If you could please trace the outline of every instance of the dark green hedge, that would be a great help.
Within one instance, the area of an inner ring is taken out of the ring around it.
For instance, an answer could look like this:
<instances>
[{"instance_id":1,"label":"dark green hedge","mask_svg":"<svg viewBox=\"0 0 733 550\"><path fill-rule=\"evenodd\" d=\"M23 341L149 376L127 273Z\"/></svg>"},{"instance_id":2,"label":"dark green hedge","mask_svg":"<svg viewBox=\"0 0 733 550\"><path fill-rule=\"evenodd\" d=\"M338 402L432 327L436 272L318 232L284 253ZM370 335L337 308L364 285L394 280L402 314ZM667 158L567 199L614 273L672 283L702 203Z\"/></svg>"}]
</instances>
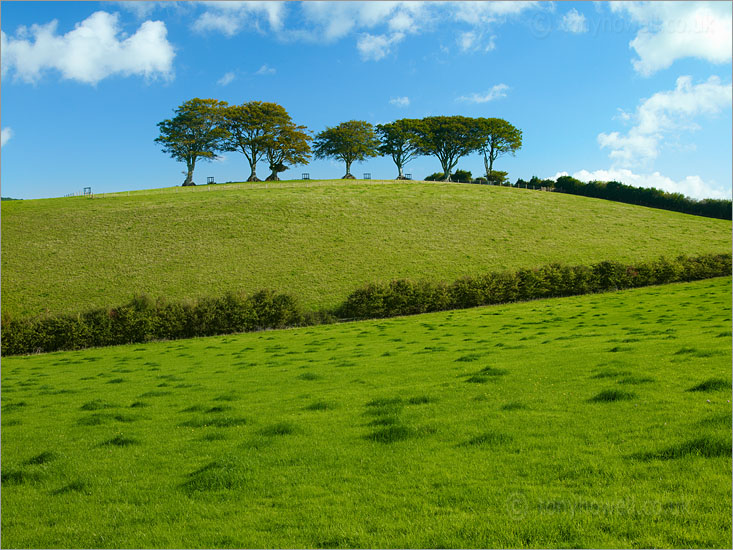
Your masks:
<instances>
[{"instance_id":1,"label":"dark green hedge","mask_svg":"<svg viewBox=\"0 0 733 550\"><path fill-rule=\"evenodd\" d=\"M219 298L208 298L191 302L169 302L162 300L154 301L144 296L135 298L128 304L110 309L99 309L76 315L61 315L36 318L12 318L4 316L2 320L2 355L10 355L145 342L153 340L188 338L259 330L269 328L282 328L312 322L313 314L305 315L292 297L268 291L262 291L250 296L231 293Z\"/></svg>"},{"instance_id":2,"label":"dark green hedge","mask_svg":"<svg viewBox=\"0 0 733 550\"><path fill-rule=\"evenodd\" d=\"M674 211L707 217L730 220L732 216L731 199L709 199L697 200L687 197L680 193L670 193L654 188L635 187L614 181L609 182L593 181L585 183L568 176L561 176L554 182L550 181L556 190L566 193L585 196ZM530 185L534 185L534 181L530 181Z\"/></svg>"},{"instance_id":3,"label":"dark green hedge","mask_svg":"<svg viewBox=\"0 0 733 550\"><path fill-rule=\"evenodd\" d=\"M672 260L664 259L632 265L606 261L589 266L565 266L553 264L534 269L524 269L514 272L489 273L476 277L464 277L452 283L433 283L398 280L387 283L370 284L353 292L337 310L336 315L341 318L357 319L378 318L545 298L576 295L684 281L690 281L731 274L731 254L701 256L692 258L681 256Z\"/></svg>"},{"instance_id":4,"label":"dark green hedge","mask_svg":"<svg viewBox=\"0 0 733 550\"><path fill-rule=\"evenodd\" d=\"M187 338L327 323L337 320L379 318L544 298L575 295L683 281L690 281L731 274L731 253L660 260L632 265L604 261L590 266L563 266L556 264L513 272L488 273L477 277L465 277L450 283L417 282L402 280L368 285L351 293L344 303L332 312L304 312L293 297L264 290L251 296L231 293L222 297L183 302L154 301L144 296L136 297L128 304L110 309L98 309L75 315L61 315L32 318L2 317L2 356L145 342L155 340Z\"/></svg>"}]
</instances>

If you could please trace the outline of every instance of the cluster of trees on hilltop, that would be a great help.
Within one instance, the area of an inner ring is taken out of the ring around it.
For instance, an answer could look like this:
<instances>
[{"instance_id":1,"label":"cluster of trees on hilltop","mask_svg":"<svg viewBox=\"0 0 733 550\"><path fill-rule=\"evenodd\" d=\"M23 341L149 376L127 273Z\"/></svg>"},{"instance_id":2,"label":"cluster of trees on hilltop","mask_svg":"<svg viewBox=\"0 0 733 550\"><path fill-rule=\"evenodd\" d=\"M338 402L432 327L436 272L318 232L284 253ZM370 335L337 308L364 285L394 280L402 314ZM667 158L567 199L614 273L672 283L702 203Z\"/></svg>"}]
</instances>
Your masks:
<instances>
[{"instance_id":1,"label":"cluster of trees on hilltop","mask_svg":"<svg viewBox=\"0 0 733 550\"><path fill-rule=\"evenodd\" d=\"M513 155L522 147L522 132L505 120L497 118L472 118L460 116L433 116L420 119L403 119L375 126L365 121L353 120L325 129L312 138L305 126L296 125L283 107L275 103L254 101L232 106L223 101L195 98L185 102L175 110L175 116L158 123L160 135L155 139L172 158L187 165L187 174L183 186L194 185L193 174L197 160L213 160L219 151L238 151L245 155L252 171L247 181L260 181L256 173L257 162L267 159L271 173L266 180L279 180L278 173L287 169L286 163L294 165L307 164L313 154L317 159L334 158L345 162L346 173L343 178L355 178L350 172L352 162L380 156L390 156L398 169L397 179L405 179L404 168L409 161L420 155L437 157L443 169L443 181L451 181L451 174L461 157L474 152L480 153L483 157L488 182L502 183L507 173L494 171L493 166L498 157L508 153Z\"/></svg>"},{"instance_id":2,"label":"cluster of trees on hilltop","mask_svg":"<svg viewBox=\"0 0 733 550\"><path fill-rule=\"evenodd\" d=\"M284 163L300 164L309 161L311 151L309 143L312 139L304 126L296 125L283 107L275 103L254 101L238 105L230 105L225 101L195 98L185 102L175 110L175 116L158 123L160 135L155 139L170 156L180 162L186 162L187 174L183 186L194 185L193 174L198 159L213 160L219 151L239 151L244 155L250 166L251 172L248 181L260 181L256 174L257 162L267 158L271 172L267 179L276 181L278 173L287 169Z\"/></svg>"},{"instance_id":3,"label":"cluster of trees on hilltop","mask_svg":"<svg viewBox=\"0 0 733 550\"><path fill-rule=\"evenodd\" d=\"M723 199L708 199L696 200L679 193L673 193L654 188L638 187L628 185L615 181L593 181L586 183L569 176L560 176L556 181L551 179L540 179L535 176L527 182L519 178L513 186L518 187L548 188L561 192L656 208L702 216L729 220L733 217L732 212L732 201Z\"/></svg>"}]
</instances>

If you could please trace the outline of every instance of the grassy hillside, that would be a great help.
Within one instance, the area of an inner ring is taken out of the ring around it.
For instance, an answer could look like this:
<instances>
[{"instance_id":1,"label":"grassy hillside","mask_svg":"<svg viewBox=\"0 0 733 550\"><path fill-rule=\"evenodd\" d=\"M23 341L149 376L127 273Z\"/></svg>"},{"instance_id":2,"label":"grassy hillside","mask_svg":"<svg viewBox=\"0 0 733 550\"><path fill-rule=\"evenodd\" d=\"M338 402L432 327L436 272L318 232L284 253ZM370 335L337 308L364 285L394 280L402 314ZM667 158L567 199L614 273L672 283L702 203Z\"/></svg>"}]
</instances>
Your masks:
<instances>
[{"instance_id":1,"label":"grassy hillside","mask_svg":"<svg viewBox=\"0 0 733 550\"><path fill-rule=\"evenodd\" d=\"M175 299L220 294L235 289L254 291L267 287L297 296L308 306L332 306L362 283L399 277L452 280L462 275L506 268L530 267L553 262L577 264L603 260L634 261L668 255L727 252L731 247L731 222L554 193L476 185L421 183L384 184L329 182L207 186L101 196L6 202L2 203L2 309L10 313L71 312L126 302L136 291Z\"/></svg>"},{"instance_id":2,"label":"grassy hillside","mask_svg":"<svg viewBox=\"0 0 733 550\"><path fill-rule=\"evenodd\" d=\"M2 531L5 547L727 547L731 538L730 278L620 292L359 323L3 359L2 377Z\"/></svg>"}]
</instances>

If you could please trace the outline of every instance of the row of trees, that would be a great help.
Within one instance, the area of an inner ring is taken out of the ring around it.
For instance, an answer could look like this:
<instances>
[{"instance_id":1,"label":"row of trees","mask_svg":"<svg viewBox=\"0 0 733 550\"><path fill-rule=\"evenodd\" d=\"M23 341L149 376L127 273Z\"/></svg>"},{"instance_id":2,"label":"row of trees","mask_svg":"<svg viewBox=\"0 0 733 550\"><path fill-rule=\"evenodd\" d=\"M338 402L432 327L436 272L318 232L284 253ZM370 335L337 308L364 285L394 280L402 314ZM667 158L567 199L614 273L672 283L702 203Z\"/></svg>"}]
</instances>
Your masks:
<instances>
[{"instance_id":1,"label":"row of trees","mask_svg":"<svg viewBox=\"0 0 733 550\"><path fill-rule=\"evenodd\" d=\"M278 173L287 169L286 163L292 165L307 164L313 154L317 159L332 158L345 162L346 173L343 178L354 178L350 171L353 162L380 156L390 156L399 170L397 179L405 179L404 166L419 155L436 156L442 165L444 181L451 181L451 174L461 157L476 151L483 155L487 180L502 183L505 172L494 172L493 166L498 157L508 153L513 155L522 145L522 132L505 120L497 118L472 118L460 116L434 116L421 119L403 119L375 126L365 121L352 120L324 130L312 138L305 126L296 125L283 107L275 103L254 101L238 105L230 105L224 101L195 98L185 102L175 110L175 116L158 123L160 135L155 139L171 157L186 164L187 170L183 186L194 185L193 174L197 160L213 160L220 151L239 151L247 158L251 171L248 181L260 181L256 173L257 163L266 158L271 173L266 180L279 180Z\"/></svg>"},{"instance_id":2,"label":"row of trees","mask_svg":"<svg viewBox=\"0 0 733 550\"><path fill-rule=\"evenodd\" d=\"M296 125L283 107L275 103L253 102L230 106L225 101L195 98L185 102L175 110L175 116L158 123L160 135L155 139L170 156L180 162L186 162L187 172L183 186L194 185L193 176L196 163L199 159L214 160L220 151L240 151L250 164L251 173L248 181L260 181L256 174L256 166L264 157L268 160L271 173L267 180L278 180L277 174L287 169L284 163L298 164L307 163L310 158L311 151L309 143L312 139L304 126Z\"/></svg>"}]
</instances>

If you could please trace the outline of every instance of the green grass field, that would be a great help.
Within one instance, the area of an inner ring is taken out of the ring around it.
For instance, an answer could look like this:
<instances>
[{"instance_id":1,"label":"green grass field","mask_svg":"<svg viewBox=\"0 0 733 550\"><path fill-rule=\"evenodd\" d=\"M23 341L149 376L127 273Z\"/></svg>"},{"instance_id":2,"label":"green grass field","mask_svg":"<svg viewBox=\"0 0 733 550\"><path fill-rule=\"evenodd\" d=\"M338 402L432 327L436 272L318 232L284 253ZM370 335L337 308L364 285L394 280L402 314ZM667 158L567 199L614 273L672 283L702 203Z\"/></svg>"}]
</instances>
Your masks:
<instances>
[{"instance_id":1,"label":"green grass field","mask_svg":"<svg viewBox=\"0 0 733 550\"><path fill-rule=\"evenodd\" d=\"M220 295L233 289L253 292L267 288L294 295L308 307L333 307L363 283L402 277L438 281L495 270L533 267L549 263L584 264L606 260L633 262L667 256L728 252L731 247L731 222L555 193L477 185L424 183L337 182L224 185L167 189L83 198L2 202L2 312L18 315L83 311L93 307L109 307L128 302L136 292L173 299Z\"/></svg>"},{"instance_id":2,"label":"green grass field","mask_svg":"<svg viewBox=\"0 0 733 550\"><path fill-rule=\"evenodd\" d=\"M725 279L376 321L2 359L2 547L731 547L731 279ZM293 197L337 203L337 192L347 191L346 205L373 204L377 196L387 208L392 187L357 187L292 195L234 193L229 200L254 220L252 203L298 207ZM60 212L106 212L120 225L134 203L100 201L56 203ZM723 243L721 222L643 211L650 219L671 224L682 245L683 226L705 227ZM454 193L465 207L477 197L488 199L474 208L488 212L516 191L465 188ZM137 220L144 226L175 211L175 202L150 204ZM517 201L527 209L540 202L547 209L571 198L529 192ZM443 188L406 187L416 205L423 192L434 198L435 217ZM650 250L652 235L639 233L637 254ZM204 226L181 219L171 236ZM517 225L501 229L506 238L525 227L521 216ZM617 214L600 217L598 225L623 222ZM632 219L639 209L620 206ZM619 243L606 256L623 253ZM227 200L212 193L208 201Z\"/></svg>"}]
</instances>

